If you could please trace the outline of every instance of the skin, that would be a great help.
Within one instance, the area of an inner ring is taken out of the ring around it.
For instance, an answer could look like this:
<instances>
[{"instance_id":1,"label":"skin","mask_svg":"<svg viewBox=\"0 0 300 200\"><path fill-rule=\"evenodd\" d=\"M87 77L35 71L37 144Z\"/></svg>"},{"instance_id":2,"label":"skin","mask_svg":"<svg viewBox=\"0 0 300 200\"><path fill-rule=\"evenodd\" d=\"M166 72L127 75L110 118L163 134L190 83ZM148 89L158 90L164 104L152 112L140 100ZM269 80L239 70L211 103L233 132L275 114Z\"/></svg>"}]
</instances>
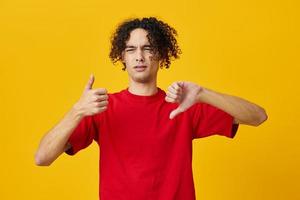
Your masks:
<instances>
[{"instance_id":1,"label":"skin","mask_svg":"<svg viewBox=\"0 0 300 200\"><path fill-rule=\"evenodd\" d=\"M179 114L183 112L196 103L201 102L209 104L214 106L228 113L234 117L234 123L244 124L246 125L257 126L261 124L267 120L267 114L263 108L255 104L241 98L234 96L217 92L203 87L191 82L183 81L178 81L170 85L166 94L166 101L180 104L177 108L170 113L170 119L172 119Z\"/></svg>"},{"instance_id":2,"label":"skin","mask_svg":"<svg viewBox=\"0 0 300 200\"><path fill-rule=\"evenodd\" d=\"M241 98L226 94L221 93L211 90L192 82L184 81L176 81L169 86L167 90L165 100L171 103L178 103L178 107L170 113L170 119L172 119L196 103L201 102L207 103L216 107L228 113L234 117L234 123L247 124L245 125L257 126L267 120L267 114L263 108L255 104ZM48 166L65 151L69 149L70 145L67 142L72 132L77 126L83 117L93 115L105 111L109 103L107 92L105 88L92 89L95 78L92 74L89 80L85 87L82 95L79 99L65 115L60 122L44 135L40 142L38 149L35 155L35 161L37 165L44 166ZM155 94L158 91L157 86L157 77L159 66L159 56L153 52L147 37L147 32L143 29L139 28L132 31L129 38L126 42L126 48L122 54L122 61L126 67L128 75L129 83L128 91L134 94L147 96ZM138 70L134 67L140 65L145 66L144 70Z\"/></svg>"},{"instance_id":3,"label":"skin","mask_svg":"<svg viewBox=\"0 0 300 200\"><path fill-rule=\"evenodd\" d=\"M126 42L126 47L122 54L122 61L125 65L129 80L129 91L135 94L140 95L144 95L146 96L151 95L157 92L157 74L159 67L159 62L158 55L154 53L151 47L147 37L148 32L143 29L139 28L132 31L129 38ZM146 66L145 70L139 73L134 67L140 65Z\"/></svg>"},{"instance_id":4,"label":"skin","mask_svg":"<svg viewBox=\"0 0 300 200\"><path fill-rule=\"evenodd\" d=\"M103 112L107 109L108 104L108 100L107 89L103 88L92 89L95 77L92 74L83 91L82 95L80 98L65 115L61 121L45 134L41 140L38 148L35 154L35 161L36 165L43 166L49 166L53 161L57 159L60 155L71 147L69 143L67 143L70 136L73 131L77 126L83 117L92 115Z\"/></svg>"}]
</instances>

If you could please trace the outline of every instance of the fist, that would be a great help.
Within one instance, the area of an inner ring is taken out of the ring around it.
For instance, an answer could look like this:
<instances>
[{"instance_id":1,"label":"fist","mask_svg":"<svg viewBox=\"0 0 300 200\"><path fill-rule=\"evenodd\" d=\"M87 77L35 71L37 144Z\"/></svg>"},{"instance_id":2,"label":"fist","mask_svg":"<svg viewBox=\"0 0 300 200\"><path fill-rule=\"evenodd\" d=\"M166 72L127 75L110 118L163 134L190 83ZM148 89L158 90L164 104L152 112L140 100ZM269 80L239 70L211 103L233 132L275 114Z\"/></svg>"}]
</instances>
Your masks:
<instances>
[{"instance_id":1,"label":"fist","mask_svg":"<svg viewBox=\"0 0 300 200\"><path fill-rule=\"evenodd\" d=\"M204 88L194 83L185 81L181 81L179 82L175 82L170 85L166 94L165 100L168 102L173 103L177 103L179 104L177 108L171 112L169 118L172 119L176 116L182 112L186 111L189 108L196 103L199 102L199 95L203 90Z\"/></svg>"},{"instance_id":2,"label":"fist","mask_svg":"<svg viewBox=\"0 0 300 200\"><path fill-rule=\"evenodd\" d=\"M91 75L89 80L85 87L85 88L81 97L78 102L74 105L74 108L83 116L87 116L94 115L98 113L100 113L106 110L108 105L108 100L107 89L103 88L92 89L93 84L95 79L93 75Z\"/></svg>"}]
</instances>

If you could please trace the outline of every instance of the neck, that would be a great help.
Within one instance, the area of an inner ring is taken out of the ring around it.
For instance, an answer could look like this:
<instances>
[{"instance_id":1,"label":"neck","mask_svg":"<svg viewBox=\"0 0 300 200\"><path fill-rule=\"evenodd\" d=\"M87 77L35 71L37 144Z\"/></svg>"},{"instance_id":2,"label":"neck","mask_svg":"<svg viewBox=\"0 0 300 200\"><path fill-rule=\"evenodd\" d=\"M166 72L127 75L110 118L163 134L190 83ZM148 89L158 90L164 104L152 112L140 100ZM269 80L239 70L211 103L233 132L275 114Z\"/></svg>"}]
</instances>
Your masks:
<instances>
[{"instance_id":1,"label":"neck","mask_svg":"<svg viewBox=\"0 0 300 200\"><path fill-rule=\"evenodd\" d=\"M135 82L131 80L129 83L129 89L128 87L129 92L136 95L147 96L154 95L158 91L157 87L156 80L154 82L144 83Z\"/></svg>"}]
</instances>

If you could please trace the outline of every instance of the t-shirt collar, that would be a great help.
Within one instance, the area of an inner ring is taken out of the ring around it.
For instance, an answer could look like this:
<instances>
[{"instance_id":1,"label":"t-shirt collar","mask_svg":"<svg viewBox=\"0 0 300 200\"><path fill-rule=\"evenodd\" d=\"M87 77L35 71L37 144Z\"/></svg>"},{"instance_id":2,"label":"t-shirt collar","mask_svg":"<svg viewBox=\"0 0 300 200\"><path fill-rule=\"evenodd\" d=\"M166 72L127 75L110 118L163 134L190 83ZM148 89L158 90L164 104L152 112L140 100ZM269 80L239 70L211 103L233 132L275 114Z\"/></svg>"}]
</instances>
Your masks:
<instances>
[{"instance_id":1,"label":"t-shirt collar","mask_svg":"<svg viewBox=\"0 0 300 200\"><path fill-rule=\"evenodd\" d=\"M124 94L129 98L137 101L148 102L155 101L161 98L164 98L165 94L165 92L163 90L158 87L156 88L158 89L156 93L152 95L149 95L147 96L134 94L130 92L128 87L124 90Z\"/></svg>"}]
</instances>

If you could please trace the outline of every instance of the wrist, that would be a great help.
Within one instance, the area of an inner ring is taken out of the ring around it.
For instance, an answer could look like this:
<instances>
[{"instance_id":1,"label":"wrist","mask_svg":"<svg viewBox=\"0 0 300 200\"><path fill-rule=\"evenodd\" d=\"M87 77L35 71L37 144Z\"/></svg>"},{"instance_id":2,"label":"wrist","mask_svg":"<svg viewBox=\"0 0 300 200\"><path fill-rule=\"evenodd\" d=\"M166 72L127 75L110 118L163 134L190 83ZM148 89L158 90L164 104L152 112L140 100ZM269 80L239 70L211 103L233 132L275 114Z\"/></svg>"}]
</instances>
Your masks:
<instances>
[{"instance_id":1,"label":"wrist","mask_svg":"<svg viewBox=\"0 0 300 200\"><path fill-rule=\"evenodd\" d=\"M75 119L76 120L81 120L84 116L83 111L82 113L82 108L81 110L77 103L75 104L74 104L70 111L70 113L71 117Z\"/></svg>"},{"instance_id":2,"label":"wrist","mask_svg":"<svg viewBox=\"0 0 300 200\"><path fill-rule=\"evenodd\" d=\"M202 87L200 91L197 96L197 102L201 103L199 102L205 102L205 96L207 95L208 91L208 89L203 87Z\"/></svg>"}]
</instances>

